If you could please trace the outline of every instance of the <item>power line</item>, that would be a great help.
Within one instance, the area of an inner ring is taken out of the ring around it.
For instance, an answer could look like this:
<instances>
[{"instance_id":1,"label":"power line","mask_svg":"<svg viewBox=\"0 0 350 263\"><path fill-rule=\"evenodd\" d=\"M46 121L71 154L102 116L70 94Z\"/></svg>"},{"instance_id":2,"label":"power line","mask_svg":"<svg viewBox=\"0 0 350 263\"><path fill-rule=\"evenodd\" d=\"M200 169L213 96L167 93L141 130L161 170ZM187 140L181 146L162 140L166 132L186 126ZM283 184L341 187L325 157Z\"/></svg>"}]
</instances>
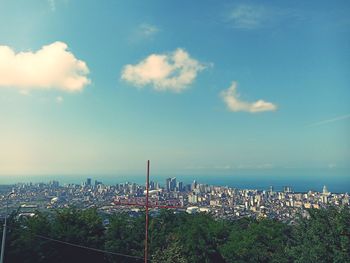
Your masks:
<instances>
[{"instance_id":1,"label":"power line","mask_svg":"<svg viewBox=\"0 0 350 263\"><path fill-rule=\"evenodd\" d=\"M145 259L142 257L134 256L120 253L108 251L100 249L89 247L72 243L55 239L40 235L36 234L34 235L37 236L37 237L51 241L59 243L76 247L93 251L103 253L126 257L131 258L142 260Z\"/></svg>"},{"instance_id":2,"label":"power line","mask_svg":"<svg viewBox=\"0 0 350 263\"><path fill-rule=\"evenodd\" d=\"M134 256L120 253L108 251L100 249L89 247L81 245L68 242L52 238L41 235L35 234L33 235L37 237L54 242L55 242L76 247L93 251L102 253L114 255L119 256L136 259L139 260L143 260L144 258L142 257ZM10 227L8 228L12 228L12 229L14 228Z\"/></svg>"}]
</instances>

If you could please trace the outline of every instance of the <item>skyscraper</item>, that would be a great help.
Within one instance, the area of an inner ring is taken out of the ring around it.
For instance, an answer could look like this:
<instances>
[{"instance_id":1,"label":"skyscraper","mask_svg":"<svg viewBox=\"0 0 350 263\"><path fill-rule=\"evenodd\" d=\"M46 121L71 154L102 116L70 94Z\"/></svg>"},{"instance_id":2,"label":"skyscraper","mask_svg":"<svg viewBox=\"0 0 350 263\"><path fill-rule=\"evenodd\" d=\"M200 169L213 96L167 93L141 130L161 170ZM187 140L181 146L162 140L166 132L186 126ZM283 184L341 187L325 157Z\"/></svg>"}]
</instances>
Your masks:
<instances>
[{"instance_id":1,"label":"skyscraper","mask_svg":"<svg viewBox=\"0 0 350 263\"><path fill-rule=\"evenodd\" d=\"M184 191L183 190L183 182L178 182L177 185L177 190L180 192Z\"/></svg>"},{"instance_id":2,"label":"skyscraper","mask_svg":"<svg viewBox=\"0 0 350 263\"><path fill-rule=\"evenodd\" d=\"M329 193L328 189L327 189L326 185L324 185L323 190L322 194L323 193L325 195Z\"/></svg>"},{"instance_id":3,"label":"skyscraper","mask_svg":"<svg viewBox=\"0 0 350 263\"><path fill-rule=\"evenodd\" d=\"M91 178L87 178L86 182L86 186L91 186Z\"/></svg>"},{"instance_id":4,"label":"skyscraper","mask_svg":"<svg viewBox=\"0 0 350 263\"><path fill-rule=\"evenodd\" d=\"M288 186L284 186L283 189L285 193L291 193L292 191L292 187Z\"/></svg>"},{"instance_id":5,"label":"skyscraper","mask_svg":"<svg viewBox=\"0 0 350 263\"><path fill-rule=\"evenodd\" d=\"M171 178L167 178L165 182L165 189L168 193L170 191L171 187Z\"/></svg>"},{"instance_id":6,"label":"skyscraper","mask_svg":"<svg viewBox=\"0 0 350 263\"><path fill-rule=\"evenodd\" d=\"M197 184L196 180L194 180L191 186L191 189L192 191L197 188Z\"/></svg>"},{"instance_id":7,"label":"skyscraper","mask_svg":"<svg viewBox=\"0 0 350 263\"><path fill-rule=\"evenodd\" d=\"M172 177L174 178L171 178L170 183L170 191L174 191L176 187L176 177Z\"/></svg>"}]
</instances>

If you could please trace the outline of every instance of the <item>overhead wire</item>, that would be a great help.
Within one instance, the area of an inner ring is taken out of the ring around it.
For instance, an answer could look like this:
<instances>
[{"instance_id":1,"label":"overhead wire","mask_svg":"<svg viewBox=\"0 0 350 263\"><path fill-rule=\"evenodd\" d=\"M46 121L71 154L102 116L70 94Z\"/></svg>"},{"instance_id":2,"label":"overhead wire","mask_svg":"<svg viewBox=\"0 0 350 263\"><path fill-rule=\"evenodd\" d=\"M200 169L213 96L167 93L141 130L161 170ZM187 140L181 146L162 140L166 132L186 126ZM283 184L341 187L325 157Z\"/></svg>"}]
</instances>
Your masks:
<instances>
[{"instance_id":1,"label":"overhead wire","mask_svg":"<svg viewBox=\"0 0 350 263\"><path fill-rule=\"evenodd\" d=\"M42 235L34 234L33 235L39 238L67 245L83 249L85 249L97 252L118 256L136 259L139 260L144 260L144 258L142 257L135 256L121 253L109 251L101 249L85 246L77 244L64 241L48 237ZM147 259L148 261L150 260L148 259ZM10 226L9 228L11 228Z\"/></svg>"}]
</instances>

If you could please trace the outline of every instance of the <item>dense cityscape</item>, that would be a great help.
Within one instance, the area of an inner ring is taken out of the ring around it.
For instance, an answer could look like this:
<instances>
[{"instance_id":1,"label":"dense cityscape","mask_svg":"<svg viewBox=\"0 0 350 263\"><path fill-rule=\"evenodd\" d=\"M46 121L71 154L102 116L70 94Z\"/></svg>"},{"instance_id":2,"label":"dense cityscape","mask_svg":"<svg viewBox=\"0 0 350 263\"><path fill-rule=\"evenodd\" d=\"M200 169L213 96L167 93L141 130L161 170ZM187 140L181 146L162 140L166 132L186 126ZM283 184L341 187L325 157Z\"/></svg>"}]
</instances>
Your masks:
<instances>
[{"instance_id":1,"label":"dense cityscape","mask_svg":"<svg viewBox=\"0 0 350 263\"><path fill-rule=\"evenodd\" d=\"M174 178L167 178L163 186L156 182L151 181L149 187L149 203L151 208L150 213L155 215L159 212L159 208L166 207L172 208L174 212L184 211L191 214L203 212L211 214L215 218L235 220L243 217L276 219L280 221L293 224L297 216L308 217L307 208L313 208L318 209L330 206L349 206L349 193L331 193L325 185L321 191L294 192L291 186L284 186L282 191L274 191L272 185L268 190L245 189L238 189L225 186L216 186L204 184L195 181L191 184L185 184ZM17 210L18 216L31 216L36 211L51 210L59 208L74 207L82 209L97 208L100 213L110 214L124 212L135 215L142 211L145 202L146 186L128 182L112 185L106 185L101 182L88 178L81 185L73 184L65 184L61 186L58 181L51 181L47 183L19 183L14 185L1 187L0 203L2 208L0 215L4 216L5 212L6 202L11 210ZM14 193L7 197L9 192Z\"/></svg>"}]
</instances>

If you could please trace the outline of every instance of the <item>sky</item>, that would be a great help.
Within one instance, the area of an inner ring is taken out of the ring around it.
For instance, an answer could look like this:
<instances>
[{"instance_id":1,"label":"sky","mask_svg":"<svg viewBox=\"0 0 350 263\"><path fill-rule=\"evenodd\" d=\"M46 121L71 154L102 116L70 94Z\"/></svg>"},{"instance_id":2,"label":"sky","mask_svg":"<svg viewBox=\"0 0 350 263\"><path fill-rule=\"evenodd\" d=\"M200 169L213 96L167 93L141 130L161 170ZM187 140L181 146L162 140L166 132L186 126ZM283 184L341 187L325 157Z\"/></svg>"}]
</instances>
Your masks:
<instances>
[{"instance_id":1,"label":"sky","mask_svg":"<svg viewBox=\"0 0 350 263\"><path fill-rule=\"evenodd\" d=\"M291 169L344 169L350 177L350 16L350 1L221 1L207 0L199 1L127 0L123 1L61 0L0 0L0 179L16 175L85 174L138 174L144 172L147 160L151 160L153 170L159 174L229 174L247 170L280 171Z\"/></svg>"}]
</instances>

